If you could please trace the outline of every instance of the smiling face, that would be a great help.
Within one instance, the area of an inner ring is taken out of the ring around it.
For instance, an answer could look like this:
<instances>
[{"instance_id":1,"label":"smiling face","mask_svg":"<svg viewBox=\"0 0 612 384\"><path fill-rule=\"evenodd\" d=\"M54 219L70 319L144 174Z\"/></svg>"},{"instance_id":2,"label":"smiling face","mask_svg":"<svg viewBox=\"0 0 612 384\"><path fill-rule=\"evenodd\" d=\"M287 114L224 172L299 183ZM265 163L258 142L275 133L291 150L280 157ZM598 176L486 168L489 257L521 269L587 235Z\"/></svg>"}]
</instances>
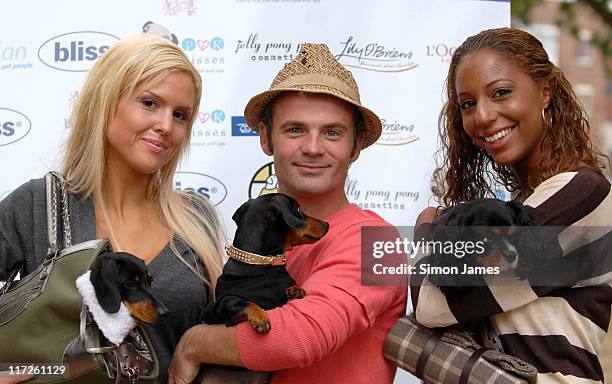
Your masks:
<instances>
[{"instance_id":1,"label":"smiling face","mask_svg":"<svg viewBox=\"0 0 612 384\"><path fill-rule=\"evenodd\" d=\"M509 58L490 49L483 49L464 56L457 66L455 85L458 103L461 109L461 116L465 132L475 144L487 151L496 163L513 166L519 175L527 175L535 169L541 156L540 144L545 130L542 119L542 110L546 108L550 101L550 90L547 84L536 83Z\"/></svg>"},{"instance_id":2,"label":"smiling face","mask_svg":"<svg viewBox=\"0 0 612 384\"><path fill-rule=\"evenodd\" d=\"M350 163L358 158L360 145L354 146L354 135L353 106L330 95L309 93L287 92L274 101L271 135L267 138L266 130L262 128L260 136L262 148L266 154L274 156L275 170L281 191L301 201L324 198L329 203L337 208L348 203L344 191L344 186ZM273 151L268 145L268 138L273 145Z\"/></svg>"},{"instance_id":3,"label":"smiling face","mask_svg":"<svg viewBox=\"0 0 612 384\"><path fill-rule=\"evenodd\" d=\"M131 94L125 94L120 97L115 115L111 120L107 128L107 154L106 159L107 169L128 174L152 175L156 172L173 158L181 148L185 139L189 118L192 112L194 97L194 87L192 78L188 74L181 72L173 72L156 82L145 82L136 87Z\"/></svg>"}]
</instances>

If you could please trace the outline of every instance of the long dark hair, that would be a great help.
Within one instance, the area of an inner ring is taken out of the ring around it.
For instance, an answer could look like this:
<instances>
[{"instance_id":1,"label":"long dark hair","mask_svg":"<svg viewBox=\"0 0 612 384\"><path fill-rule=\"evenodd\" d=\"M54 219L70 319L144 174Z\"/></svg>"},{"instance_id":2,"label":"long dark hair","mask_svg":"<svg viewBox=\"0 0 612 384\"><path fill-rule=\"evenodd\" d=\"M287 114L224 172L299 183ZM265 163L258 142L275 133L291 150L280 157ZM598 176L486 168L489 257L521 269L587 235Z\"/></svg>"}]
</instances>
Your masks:
<instances>
[{"instance_id":1,"label":"long dark hair","mask_svg":"<svg viewBox=\"0 0 612 384\"><path fill-rule=\"evenodd\" d=\"M535 187L545 180L558 173L575 169L581 164L597 167L603 167L600 155L594 150L589 135L590 126L587 117L570 84L558 67L551 63L540 41L528 33L520 30L509 28L499 28L486 30L468 38L457 48L452 57L446 83L447 99L440 116L440 138L442 143L443 167L446 171L443 202L447 206L492 195L491 181L499 182L511 191L519 191L518 199L522 200L531 193ZM491 49L512 61L536 82L548 81L551 92L551 100L544 112L544 136L541 143L542 157L538 163L538 168L521 182L511 166L496 164L487 152L473 144L463 127L460 106L457 99L455 84L457 67L462 58L481 49Z\"/></svg>"}]
</instances>

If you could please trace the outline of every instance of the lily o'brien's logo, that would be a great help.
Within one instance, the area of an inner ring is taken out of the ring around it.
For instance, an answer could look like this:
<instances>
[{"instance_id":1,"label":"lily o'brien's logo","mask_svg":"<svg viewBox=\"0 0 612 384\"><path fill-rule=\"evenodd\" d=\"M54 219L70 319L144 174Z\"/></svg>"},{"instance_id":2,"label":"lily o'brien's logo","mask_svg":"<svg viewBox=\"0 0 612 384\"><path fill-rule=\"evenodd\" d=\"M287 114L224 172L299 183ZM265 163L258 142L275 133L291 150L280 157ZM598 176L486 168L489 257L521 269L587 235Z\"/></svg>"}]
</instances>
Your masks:
<instances>
[{"instance_id":1,"label":"lily o'brien's logo","mask_svg":"<svg viewBox=\"0 0 612 384\"><path fill-rule=\"evenodd\" d=\"M189 191L193 192L206 198L215 206L220 204L227 197L227 188L221 181L211 176L205 174L194 172L181 171L174 174L174 187L176 190Z\"/></svg>"},{"instance_id":2,"label":"lily o'brien's logo","mask_svg":"<svg viewBox=\"0 0 612 384\"><path fill-rule=\"evenodd\" d=\"M400 72L410 70L418 66L413 59L413 52L406 50L399 50L394 47L387 46L377 42L369 42L364 44L357 41L354 36L349 36L345 41L341 42L341 51L336 57L339 62L348 67L358 68L371 71L382 72Z\"/></svg>"},{"instance_id":3,"label":"lily o'brien's logo","mask_svg":"<svg viewBox=\"0 0 612 384\"><path fill-rule=\"evenodd\" d=\"M50 67L58 70L76 72L84 72L90 70L96 60L114 44L119 38L109 33L92 31L82 31L78 32L71 32L56 36L44 42L40 47L38 51L38 56L41 62Z\"/></svg>"},{"instance_id":4,"label":"lily o'brien's logo","mask_svg":"<svg viewBox=\"0 0 612 384\"><path fill-rule=\"evenodd\" d=\"M396 121L390 122L381 117L382 129L381 135L375 144L389 146L396 146L409 144L416 141L420 138L416 133L414 124L404 124Z\"/></svg>"},{"instance_id":5,"label":"lily o'brien's logo","mask_svg":"<svg viewBox=\"0 0 612 384\"><path fill-rule=\"evenodd\" d=\"M16 110L0 107L0 147L15 143L27 136L31 129L31 121L26 115Z\"/></svg>"}]
</instances>

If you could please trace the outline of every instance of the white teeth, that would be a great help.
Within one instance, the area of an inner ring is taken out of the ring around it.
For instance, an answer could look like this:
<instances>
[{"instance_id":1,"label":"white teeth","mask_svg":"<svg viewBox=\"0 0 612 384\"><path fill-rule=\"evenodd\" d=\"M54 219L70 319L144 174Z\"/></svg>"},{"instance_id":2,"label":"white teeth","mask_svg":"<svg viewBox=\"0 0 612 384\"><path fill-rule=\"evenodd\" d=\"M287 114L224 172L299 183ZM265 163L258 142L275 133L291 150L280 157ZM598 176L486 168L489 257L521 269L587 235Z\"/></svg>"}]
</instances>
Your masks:
<instances>
[{"instance_id":1,"label":"white teeth","mask_svg":"<svg viewBox=\"0 0 612 384\"><path fill-rule=\"evenodd\" d=\"M485 137L484 136L484 140L488 143L491 143L496 141L502 138L511 132L512 129L511 128L507 128L491 136Z\"/></svg>"}]
</instances>

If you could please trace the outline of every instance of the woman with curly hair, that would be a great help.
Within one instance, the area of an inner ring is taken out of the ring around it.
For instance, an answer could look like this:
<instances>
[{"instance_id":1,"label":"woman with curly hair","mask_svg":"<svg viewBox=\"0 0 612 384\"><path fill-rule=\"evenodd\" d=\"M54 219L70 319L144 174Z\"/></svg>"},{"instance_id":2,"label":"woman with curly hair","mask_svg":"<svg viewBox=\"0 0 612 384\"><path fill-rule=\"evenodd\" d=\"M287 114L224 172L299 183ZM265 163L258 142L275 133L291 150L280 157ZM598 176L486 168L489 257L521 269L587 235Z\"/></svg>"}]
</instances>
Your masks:
<instances>
[{"instance_id":1,"label":"woman with curly hair","mask_svg":"<svg viewBox=\"0 0 612 384\"><path fill-rule=\"evenodd\" d=\"M585 258L596 261L587 276L577 274L573 283L546 287L528 280L518 281L513 286L503 286L487 279L488 286L468 290L460 297L444 296L437 287L417 276L413 276L411 296L418 322L430 328L489 319L486 338L498 349L527 361L537 368L539 382L603 382L603 373L598 358L609 325L612 298L610 253L601 245L612 240L610 211L612 207L610 184L601 171L603 160L594 150L589 135L589 123L569 83L559 68L552 63L540 42L527 32L509 28L498 28L484 31L467 39L453 54L446 84L448 98L441 115L441 134L445 165L444 205L450 206L475 199L493 196L492 181L501 183L514 193L514 201L523 202L538 225L563 226L565 233L577 227L594 226L605 229L570 246L562 245L559 257L584 264ZM417 224L434 221L436 209L428 208L419 217Z\"/></svg>"}]
</instances>

